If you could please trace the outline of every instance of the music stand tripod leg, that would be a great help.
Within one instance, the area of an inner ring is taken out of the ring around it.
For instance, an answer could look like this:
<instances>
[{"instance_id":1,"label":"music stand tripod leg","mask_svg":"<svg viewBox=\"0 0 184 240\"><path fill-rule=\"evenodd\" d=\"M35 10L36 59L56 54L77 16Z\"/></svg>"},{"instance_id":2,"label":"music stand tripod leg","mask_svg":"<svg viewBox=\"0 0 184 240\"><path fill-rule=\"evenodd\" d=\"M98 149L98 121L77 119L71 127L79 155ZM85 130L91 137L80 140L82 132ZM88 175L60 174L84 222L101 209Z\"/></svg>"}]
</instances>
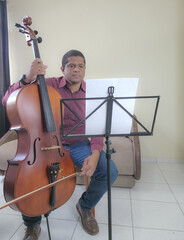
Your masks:
<instances>
[{"instance_id":1,"label":"music stand tripod leg","mask_svg":"<svg viewBox=\"0 0 184 240\"><path fill-rule=\"evenodd\" d=\"M50 213L49 211L48 213L44 214L45 218L46 218L47 228L48 232L49 240L51 240L51 237L49 224L48 217Z\"/></svg>"}]
</instances>

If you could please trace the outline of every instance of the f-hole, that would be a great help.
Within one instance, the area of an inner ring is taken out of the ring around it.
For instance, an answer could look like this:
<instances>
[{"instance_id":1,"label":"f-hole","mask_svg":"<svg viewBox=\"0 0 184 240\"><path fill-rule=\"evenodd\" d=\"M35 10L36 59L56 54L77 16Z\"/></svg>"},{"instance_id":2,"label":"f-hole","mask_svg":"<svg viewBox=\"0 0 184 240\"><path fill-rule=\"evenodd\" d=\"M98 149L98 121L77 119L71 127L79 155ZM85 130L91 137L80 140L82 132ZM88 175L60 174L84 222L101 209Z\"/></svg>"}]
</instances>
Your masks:
<instances>
[{"instance_id":1,"label":"f-hole","mask_svg":"<svg viewBox=\"0 0 184 240\"><path fill-rule=\"evenodd\" d=\"M61 148L58 148L58 152L60 156L60 157L64 157L64 152L62 155L60 149ZM56 142L59 147L59 141L56 135L55 135L52 137L56 139Z\"/></svg>"},{"instance_id":2,"label":"f-hole","mask_svg":"<svg viewBox=\"0 0 184 240\"><path fill-rule=\"evenodd\" d=\"M33 165L35 163L36 159L36 145L37 141L38 141L42 140L40 138L36 138L33 145L33 154L34 157L33 160L32 164L31 161L28 161L27 164L29 165Z\"/></svg>"}]
</instances>

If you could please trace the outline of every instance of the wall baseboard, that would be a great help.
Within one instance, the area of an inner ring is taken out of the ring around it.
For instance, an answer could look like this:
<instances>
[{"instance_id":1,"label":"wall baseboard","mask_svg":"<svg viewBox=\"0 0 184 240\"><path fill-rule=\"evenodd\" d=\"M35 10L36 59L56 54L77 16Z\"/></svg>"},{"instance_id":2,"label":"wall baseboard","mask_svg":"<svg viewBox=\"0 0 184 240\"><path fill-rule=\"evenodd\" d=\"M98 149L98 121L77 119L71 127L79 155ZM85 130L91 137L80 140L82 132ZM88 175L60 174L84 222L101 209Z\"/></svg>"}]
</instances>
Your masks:
<instances>
[{"instance_id":1,"label":"wall baseboard","mask_svg":"<svg viewBox=\"0 0 184 240\"><path fill-rule=\"evenodd\" d=\"M158 158L143 158L145 157L141 158L142 163L143 162L158 163L184 163L184 158L183 160L181 159L172 159L160 158L156 159Z\"/></svg>"}]
</instances>

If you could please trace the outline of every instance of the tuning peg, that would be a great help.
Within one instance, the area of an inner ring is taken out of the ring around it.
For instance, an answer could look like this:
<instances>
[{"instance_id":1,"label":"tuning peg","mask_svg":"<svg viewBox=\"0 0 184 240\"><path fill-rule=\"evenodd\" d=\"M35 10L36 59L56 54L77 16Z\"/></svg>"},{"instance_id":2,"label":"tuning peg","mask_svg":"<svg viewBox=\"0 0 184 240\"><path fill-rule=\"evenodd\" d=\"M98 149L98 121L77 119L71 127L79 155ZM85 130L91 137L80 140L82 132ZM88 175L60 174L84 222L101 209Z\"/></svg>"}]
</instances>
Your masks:
<instances>
[{"instance_id":1,"label":"tuning peg","mask_svg":"<svg viewBox=\"0 0 184 240\"><path fill-rule=\"evenodd\" d=\"M42 38L40 37L38 37L37 40L38 43L41 43L42 42Z\"/></svg>"},{"instance_id":2,"label":"tuning peg","mask_svg":"<svg viewBox=\"0 0 184 240\"><path fill-rule=\"evenodd\" d=\"M23 29L19 29L19 32L25 34L26 33Z\"/></svg>"},{"instance_id":3,"label":"tuning peg","mask_svg":"<svg viewBox=\"0 0 184 240\"><path fill-rule=\"evenodd\" d=\"M24 26L20 25L22 24L15 23L15 27L19 28L20 33L22 31L20 30L24 31L21 29L25 29Z\"/></svg>"},{"instance_id":4,"label":"tuning peg","mask_svg":"<svg viewBox=\"0 0 184 240\"><path fill-rule=\"evenodd\" d=\"M25 27L20 24L16 23L15 23L14 27L15 25L15 27L25 29Z\"/></svg>"},{"instance_id":5,"label":"tuning peg","mask_svg":"<svg viewBox=\"0 0 184 240\"><path fill-rule=\"evenodd\" d=\"M15 22L15 27L20 28L22 27L20 24L16 23Z\"/></svg>"},{"instance_id":6,"label":"tuning peg","mask_svg":"<svg viewBox=\"0 0 184 240\"><path fill-rule=\"evenodd\" d=\"M38 31L36 30L34 30L35 35L39 34L38 33Z\"/></svg>"}]
</instances>

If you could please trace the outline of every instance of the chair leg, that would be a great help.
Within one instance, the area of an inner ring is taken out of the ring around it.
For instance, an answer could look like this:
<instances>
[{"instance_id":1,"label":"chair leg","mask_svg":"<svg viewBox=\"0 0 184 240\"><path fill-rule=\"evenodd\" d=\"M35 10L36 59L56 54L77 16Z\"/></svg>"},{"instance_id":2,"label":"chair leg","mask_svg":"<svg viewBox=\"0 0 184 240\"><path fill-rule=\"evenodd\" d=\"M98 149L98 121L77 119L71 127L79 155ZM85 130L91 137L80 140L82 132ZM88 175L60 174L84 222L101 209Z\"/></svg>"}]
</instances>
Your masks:
<instances>
[{"instance_id":1,"label":"chair leg","mask_svg":"<svg viewBox=\"0 0 184 240\"><path fill-rule=\"evenodd\" d=\"M86 191L89 185L89 177L85 176L85 183ZM92 211L92 213L95 218L95 208L92 208L91 213Z\"/></svg>"}]
</instances>

